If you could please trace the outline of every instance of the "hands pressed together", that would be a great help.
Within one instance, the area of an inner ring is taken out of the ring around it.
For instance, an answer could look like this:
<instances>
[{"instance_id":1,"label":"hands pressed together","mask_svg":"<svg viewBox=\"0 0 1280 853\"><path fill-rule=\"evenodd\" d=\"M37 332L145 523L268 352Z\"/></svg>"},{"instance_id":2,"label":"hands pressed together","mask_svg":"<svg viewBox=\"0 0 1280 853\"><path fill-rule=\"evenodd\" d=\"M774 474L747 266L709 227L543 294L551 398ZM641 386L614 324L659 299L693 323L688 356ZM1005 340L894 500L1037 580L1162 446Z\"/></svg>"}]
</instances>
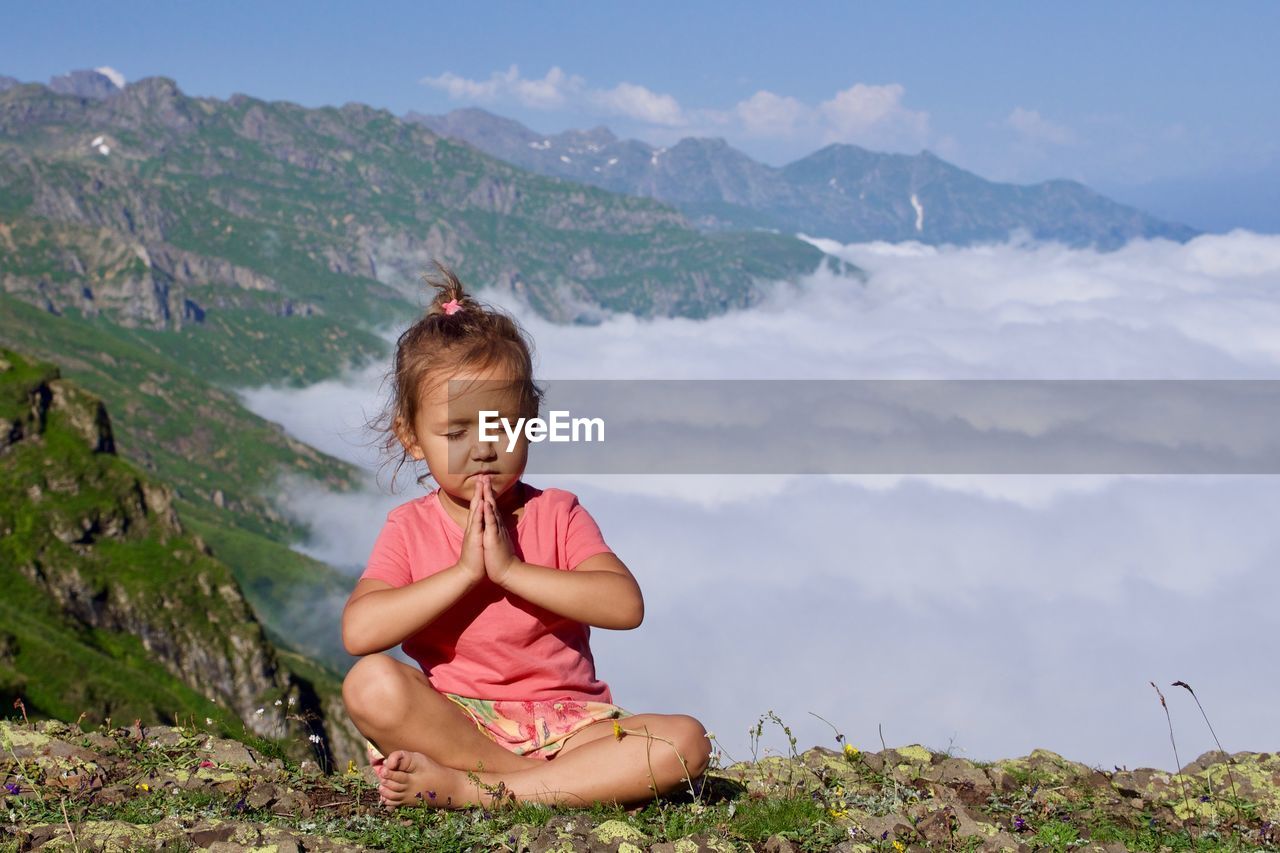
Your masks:
<instances>
[{"instance_id":1,"label":"hands pressed together","mask_svg":"<svg viewBox=\"0 0 1280 853\"><path fill-rule=\"evenodd\" d=\"M487 576L493 583L503 586L511 569L521 562L514 554L507 526L503 521L492 488L490 474L481 474L476 478L477 485L470 503L461 552L458 564L472 580L478 581Z\"/></svg>"}]
</instances>

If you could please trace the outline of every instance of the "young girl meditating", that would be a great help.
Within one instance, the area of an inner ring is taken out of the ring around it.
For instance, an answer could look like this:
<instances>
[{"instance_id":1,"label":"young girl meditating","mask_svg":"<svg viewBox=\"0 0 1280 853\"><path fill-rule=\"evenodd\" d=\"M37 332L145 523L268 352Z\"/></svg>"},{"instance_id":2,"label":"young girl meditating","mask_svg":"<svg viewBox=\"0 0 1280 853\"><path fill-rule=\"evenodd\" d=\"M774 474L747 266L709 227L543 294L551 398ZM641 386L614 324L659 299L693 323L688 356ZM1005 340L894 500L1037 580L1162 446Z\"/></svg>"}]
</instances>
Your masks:
<instances>
[{"instance_id":1,"label":"young girl meditating","mask_svg":"<svg viewBox=\"0 0 1280 853\"><path fill-rule=\"evenodd\" d=\"M542 392L533 382L530 343L513 319L469 297L455 275L440 266L440 276L427 281L440 290L424 316L399 337L395 359L391 400L383 418L387 449L425 464L438 487L391 510L342 615L343 642L351 654L361 656L344 679L343 694L348 714L367 739L382 802L389 807L419 801L444 808L489 803L500 797L576 806L598 802L636 803L692 784L705 770L711 748L703 726L689 715L631 714L614 704L609 686L597 676L589 641L590 626L630 630L643 621L643 601L636 580L605 542L596 523L572 492L523 482L529 444L523 434L511 450L500 426L501 441L480 440L481 411L497 412L511 424L537 414ZM418 668L379 653L400 644Z\"/></svg>"}]
</instances>

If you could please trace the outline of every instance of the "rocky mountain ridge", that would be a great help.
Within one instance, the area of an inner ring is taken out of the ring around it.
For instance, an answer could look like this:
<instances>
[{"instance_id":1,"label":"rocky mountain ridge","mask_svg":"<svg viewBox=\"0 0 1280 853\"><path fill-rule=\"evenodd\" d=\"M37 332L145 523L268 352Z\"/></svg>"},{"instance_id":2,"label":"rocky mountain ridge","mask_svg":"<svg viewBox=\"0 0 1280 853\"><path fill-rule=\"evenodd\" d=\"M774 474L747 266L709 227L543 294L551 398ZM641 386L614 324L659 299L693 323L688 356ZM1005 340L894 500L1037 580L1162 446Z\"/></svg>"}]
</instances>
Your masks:
<instances>
[{"instance_id":1,"label":"rocky mountain ridge","mask_svg":"<svg viewBox=\"0 0 1280 853\"><path fill-rule=\"evenodd\" d=\"M671 147L653 146L637 140L619 139L606 126L541 135L515 121L475 108L463 108L440 116L409 112L404 116L442 135L465 141L494 156L539 173L671 203L703 229L767 228L848 242L913 240L935 245L1001 241L1020 229L1035 238L1110 250L1135 237L1162 237L1183 242L1198 233L1189 227L1164 221L1108 199L1072 180L1054 180L1026 186L989 181L948 163L926 149L915 156L874 152L856 145L833 144L780 168L759 163L719 138L684 138Z\"/></svg>"},{"instance_id":2,"label":"rocky mountain ridge","mask_svg":"<svg viewBox=\"0 0 1280 853\"><path fill-rule=\"evenodd\" d=\"M32 713L69 718L78 711L174 720L182 713L209 716L264 738L305 731L343 759L359 754L362 741L345 716L333 677L323 684L291 672L267 637L231 573L200 537L184 530L169 487L142 475L117 456L109 418L102 402L61 378L55 367L30 361L10 350L0 350L0 573L7 591L0 634L0 692L10 705L18 699Z\"/></svg>"},{"instance_id":3,"label":"rocky mountain ridge","mask_svg":"<svg viewBox=\"0 0 1280 853\"><path fill-rule=\"evenodd\" d=\"M0 248L4 288L57 310L99 311L122 321L161 329L201 320L218 297L240 306L257 304L245 291L269 291L271 311L336 316L350 323L385 317L422 293L418 276L438 257L473 282L517 294L553 321L589 320L604 311L700 316L753 304L767 282L811 272L823 258L816 248L787 236L700 235L670 206L533 175L360 103L318 110L236 94L226 100L185 96L170 78L149 77L116 90L109 79L91 72L60 88L24 83L0 91L0 213L12 232ZM87 254L85 247L104 239L113 245ZM141 302L132 310L117 310L116 303Z\"/></svg>"}]
</instances>

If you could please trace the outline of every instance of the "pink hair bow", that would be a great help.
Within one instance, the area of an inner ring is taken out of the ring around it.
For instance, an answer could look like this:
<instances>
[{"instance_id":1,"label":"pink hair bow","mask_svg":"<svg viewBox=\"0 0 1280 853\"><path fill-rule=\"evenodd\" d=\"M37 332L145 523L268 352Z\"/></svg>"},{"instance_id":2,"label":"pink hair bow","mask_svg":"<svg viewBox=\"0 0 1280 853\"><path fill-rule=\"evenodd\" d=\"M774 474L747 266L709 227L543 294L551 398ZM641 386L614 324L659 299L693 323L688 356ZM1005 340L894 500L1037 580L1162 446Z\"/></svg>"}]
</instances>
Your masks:
<instances>
[{"instance_id":1,"label":"pink hair bow","mask_svg":"<svg viewBox=\"0 0 1280 853\"><path fill-rule=\"evenodd\" d=\"M456 298L443 304L443 309L446 315L451 315L458 311L462 307Z\"/></svg>"}]
</instances>

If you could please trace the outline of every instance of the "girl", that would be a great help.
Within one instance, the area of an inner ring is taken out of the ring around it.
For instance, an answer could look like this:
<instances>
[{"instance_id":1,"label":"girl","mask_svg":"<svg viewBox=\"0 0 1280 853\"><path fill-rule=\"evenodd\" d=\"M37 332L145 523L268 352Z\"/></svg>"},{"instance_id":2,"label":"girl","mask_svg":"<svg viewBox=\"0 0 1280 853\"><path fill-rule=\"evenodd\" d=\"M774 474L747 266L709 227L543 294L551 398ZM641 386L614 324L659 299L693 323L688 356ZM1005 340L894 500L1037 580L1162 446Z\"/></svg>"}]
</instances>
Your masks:
<instances>
[{"instance_id":1,"label":"girl","mask_svg":"<svg viewBox=\"0 0 1280 853\"><path fill-rule=\"evenodd\" d=\"M502 429L500 442L479 440L480 411L496 411L513 423L537 415L543 392L533 383L530 344L513 319L468 296L454 274L437 264L441 276L427 281L439 290L427 313L398 338L390 403L379 424L388 451L423 462L438 487L391 510L343 612L343 641L349 653L361 656L344 679L343 694L348 714L368 739L382 802L390 808L417 800L444 808L489 803L500 797L573 805L610 801L629 805L692 784L706 769L710 748L706 732L697 720L685 715L632 714L613 704L610 689L595 673L587 626L630 630L644 618L641 592L630 572L606 544L594 519L569 491L537 488L522 481L529 445L523 435L511 451ZM399 644L420 670L379 653Z\"/></svg>"}]
</instances>

